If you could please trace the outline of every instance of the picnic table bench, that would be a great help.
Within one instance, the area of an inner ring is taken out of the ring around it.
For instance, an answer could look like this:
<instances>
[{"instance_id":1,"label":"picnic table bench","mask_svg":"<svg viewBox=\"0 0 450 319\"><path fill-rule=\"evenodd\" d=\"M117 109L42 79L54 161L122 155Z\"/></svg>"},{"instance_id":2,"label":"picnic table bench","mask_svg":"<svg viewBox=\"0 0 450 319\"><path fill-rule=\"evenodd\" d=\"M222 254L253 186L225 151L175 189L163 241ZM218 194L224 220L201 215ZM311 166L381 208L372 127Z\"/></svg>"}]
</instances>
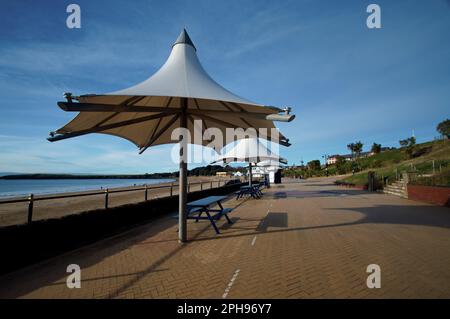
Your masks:
<instances>
[{"instance_id":1,"label":"picnic table bench","mask_svg":"<svg viewBox=\"0 0 450 319\"><path fill-rule=\"evenodd\" d=\"M264 187L264 183L263 182L261 183L257 183L257 184L241 186L239 191L236 192L236 200L245 196L246 195L248 195L256 199L260 199L263 194L260 190Z\"/></svg>"},{"instance_id":2,"label":"picnic table bench","mask_svg":"<svg viewBox=\"0 0 450 319\"><path fill-rule=\"evenodd\" d=\"M195 219L197 223L201 219L209 220L211 224L214 228L217 234L221 234L217 227L215 221L220 220L223 215L229 224L232 224L232 222L227 215L233 210L230 208L224 208L221 203L228 196L210 196L188 203L187 204L187 219ZM212 209L216 204L219 208ZM207 216L201 216L204 212Z\"/></svg>"}]
</instances>

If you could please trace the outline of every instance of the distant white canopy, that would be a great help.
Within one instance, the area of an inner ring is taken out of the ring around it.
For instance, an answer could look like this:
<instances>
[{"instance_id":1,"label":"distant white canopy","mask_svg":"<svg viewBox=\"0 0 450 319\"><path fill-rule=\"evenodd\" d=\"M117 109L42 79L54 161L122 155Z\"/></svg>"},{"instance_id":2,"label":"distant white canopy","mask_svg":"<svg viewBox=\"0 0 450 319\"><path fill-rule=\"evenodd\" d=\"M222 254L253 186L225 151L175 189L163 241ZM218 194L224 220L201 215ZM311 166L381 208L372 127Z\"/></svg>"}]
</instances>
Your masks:
<instances>
[{"instance_id":1,"label":"distant white canopy","mask_svg":"<svg viewBox=\"0 0 450 319\"><path fill-rule=\"evenodd\" d=\"M281 164L287 164L287 161L286 161L282 158L281 157L279 161L271 160L265 160L257 163L258 168L259 167L263 167L267 168L270 167L277 168L277 169L281 167Z\"/></svg>"},{"instance_id":2,"label":"distant white canopy","mask_svg":"<svg viewBox=\"0 0 450 319\"><path fill-rule=\"evenodd\" d=\"M57 102L64 111L80 112L72 121L56 131L58 135L51 133L50 142L91 133L100 133L118 136L130 141L139 147L142 153L148 146L178 142L171 139L171 132L180 125L178 120L183 112L187 117L187 129L194 135L194 120L198 119L202 120L202 133L211 126L225 132L227 128L267 128L267 133L259 136L267 139L271 139L271 129L275 127L272 121L290 121L296 116L289 114L290 108L285 109L261 105L235 95L218 84L206 73L198 59L195 46L184 29L173 45L170 55L164 65L150 78L132 87L110 93L99 95L94 94L77 96L66 93L67 102ZM206 145L212 142L199 139L190 143ZM289 145L288 140L280 133L280 144ZM221 145L227 144L225 133ZM78 103L72 101L77 99Z\"/></svg>"},{"instance_id":3,"label":"distant white canopy","mask_svg":"<svg viewBox=\"0 0 450 319\"><path fill-rule=\"evenodd\" d=\"M224 154L219 156L213 163L218 163L220 162L225 163L238 162L259 163L263 161L271 163L287 163L287 161L271 151L262 143L256 138L246 138L238 141L235 146Z\"/></svg>"}]
</instances>

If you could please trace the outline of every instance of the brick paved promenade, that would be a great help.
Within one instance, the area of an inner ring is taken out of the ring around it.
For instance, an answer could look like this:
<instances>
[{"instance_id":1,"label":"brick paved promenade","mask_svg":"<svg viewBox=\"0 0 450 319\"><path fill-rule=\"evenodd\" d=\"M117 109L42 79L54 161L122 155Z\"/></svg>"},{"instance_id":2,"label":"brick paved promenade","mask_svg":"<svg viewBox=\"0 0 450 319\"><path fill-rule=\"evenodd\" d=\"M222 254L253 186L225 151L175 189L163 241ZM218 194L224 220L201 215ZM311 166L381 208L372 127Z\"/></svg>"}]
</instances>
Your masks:
<instances>
[{"instance_id":1,"label":"brick paved promenade","mask_svg":"<svg viewBox=\"0 0 450 319\"><path fill-rule=\"evenodd\" d=\"M222 234L217 237L207 221L188 222L190 243L183 245L177 243L176 220L164 217L117 236L80 249L28 268L0 277L0 298L264 298L425 298L429 297L450 298L450 210L386 195L335 187L330 179L316 179L297 183L277 185L266 191L262 200L228 200L225 207L236 207L230 215L235 223L229 226L223 221L219 222ZM81 289L68 289L66 285L66 268L68 264L79 264L82 270ZM366 266L377 263L381 268L381 289L368 289L366 285Z\"/></svg>"}]
</instances>

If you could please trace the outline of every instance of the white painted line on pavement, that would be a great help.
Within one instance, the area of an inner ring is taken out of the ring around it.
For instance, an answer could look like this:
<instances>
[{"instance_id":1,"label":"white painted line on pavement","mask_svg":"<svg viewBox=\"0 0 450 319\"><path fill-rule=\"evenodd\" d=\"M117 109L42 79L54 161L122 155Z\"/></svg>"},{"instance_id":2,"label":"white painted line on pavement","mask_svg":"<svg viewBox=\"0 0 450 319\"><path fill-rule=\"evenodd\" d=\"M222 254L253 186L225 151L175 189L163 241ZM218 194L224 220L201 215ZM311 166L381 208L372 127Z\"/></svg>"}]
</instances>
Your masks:
<instances>
[{"instance_id":1,"label":"white painted line on pavement","mask_svg":"<svg viewBox=\"0 0 450 319\"><path fill-rule=\"evenodd\" d=\"M238 275L240 271L240 269L237 269L234 274L225 290L225 291L222 297L224 299L226 298L232 286L237 278Z\"/></svg>"},{"instance_id":2,"label":"white painted line on pavement","mask_svg":"<svg viewBox=\"0 0 450 319\"><path fill-rule=\"evenodd\" d=\"M255 235L252 241L251 246L254 246L257 236Z\"/></svg>"}]
</instances>

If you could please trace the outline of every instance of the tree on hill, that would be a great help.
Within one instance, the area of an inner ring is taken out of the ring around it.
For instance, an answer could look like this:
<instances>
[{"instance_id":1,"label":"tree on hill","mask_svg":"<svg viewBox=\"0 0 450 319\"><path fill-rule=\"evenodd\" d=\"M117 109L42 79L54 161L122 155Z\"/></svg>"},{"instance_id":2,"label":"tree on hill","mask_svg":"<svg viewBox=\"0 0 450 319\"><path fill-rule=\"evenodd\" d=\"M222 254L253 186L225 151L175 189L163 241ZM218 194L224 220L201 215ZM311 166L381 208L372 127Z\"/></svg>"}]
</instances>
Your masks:
<instances>
[{"instance_id":1,"label":"tree on hill","mask_svg":"<svg viewBox=\"0 0 450 319\"><path fill-rule=\"evenodd\" d=\"M448 139L450 138L450 120L448 119L446 119L438 124L436 129L441 135Z\"/></svg>"},{"instance_id":2,"label":"tree on hill","mask_svg":"<svg viewBox=\"0 0 450 319\"><path fill-rule=\"evenodd\" d=\"M416 139L414 136L409 138L401 140L399 142L402 148L405 148L406 155L407 153L410 158L411 158L414 151L414 148L416 143Z\"/></svg>"},{"instance_id":3,"label":"tree on hill","mask_svg":"<svg viewBox=\"0 0 450 319\"><path fill-rule=\"evenodd\" d=\"M411 138L404 139L399 141L399 143L401 146L402 147L410 147L415 145L416 143L416 138L414 137L409 137Z\"/></svg>"},{"instance_id":4,"label":"tree on hill","mask_svg":"<svg viewBox=\"0 0 450 319\"><path fill-rule=\"evenodd\" d=\"M338 173L339 174L343 174L347 173L346 161L344 157L340 156L337 156L336 159L336 169Z\"/></svg>"},{"instance_id":5,"label":"tree on hill","mask_svg":"<svg viewBox=\"0 0 450 319\"><path fill-rule=\"evenodd\" d=\"M400 140L399 143L402 148L405 147L407 147L409 143L409 140L407 139L402 139L404 140Z\"/></svg>"},{"instance_id":6,"label":"tree on hill","mask_svg":"<svg viewBox=\"0 0 450 319\"><path fill-rule=\"evenodd\" d=\"M381 151L381 144L378 144L374 142L371 148L371 152L375 153L376 154L380 153Z\"/></svg>"},{"instance_id":7,"label":"tree on hill","mask_svg":"<svg viewBox=\"0 0 450 319\"><path fill-rule=\"evenodd\" d=\"M362 151L363 147L363 143L360 141L359 141L355 143L349 143L347 146L347 148L351 151L352 159L356 156L357 157L359 157Z\"/></svg>"},{"instance_id":8,"label":"tree on hill","mask_svg":"<svg viewBox=\"0 0 450 319\"><path fill-rule=\"evenodd\" d=\"M348 146L347 147L351 152L352 160L354 156L355 143L350 143L346 145Z\"/></svg>"},{"instance_id":9,"label":"tree on hill","mask_svg":"<svg viewBox=\"0 0 450 319\"><path fill-rule=\"evenodd\" d=\"M356 157L359 157L362 152L363 148L363 143L361 141L357 141L359 142L356 142L354 148L354 152L356 155Z\"/></svg>"},{"instance_id":10,"label":"tree on hill","mask_svg":"<svg viewBox=\"0 0 450 319\"><path fill-rule=\"evenodd\" d=\"M320 160L313 160L309 162L308 161L307 165L309 169L313 171L318 170L320 170L321 166L320 164Z\"/></svg>"}]
</instances>

